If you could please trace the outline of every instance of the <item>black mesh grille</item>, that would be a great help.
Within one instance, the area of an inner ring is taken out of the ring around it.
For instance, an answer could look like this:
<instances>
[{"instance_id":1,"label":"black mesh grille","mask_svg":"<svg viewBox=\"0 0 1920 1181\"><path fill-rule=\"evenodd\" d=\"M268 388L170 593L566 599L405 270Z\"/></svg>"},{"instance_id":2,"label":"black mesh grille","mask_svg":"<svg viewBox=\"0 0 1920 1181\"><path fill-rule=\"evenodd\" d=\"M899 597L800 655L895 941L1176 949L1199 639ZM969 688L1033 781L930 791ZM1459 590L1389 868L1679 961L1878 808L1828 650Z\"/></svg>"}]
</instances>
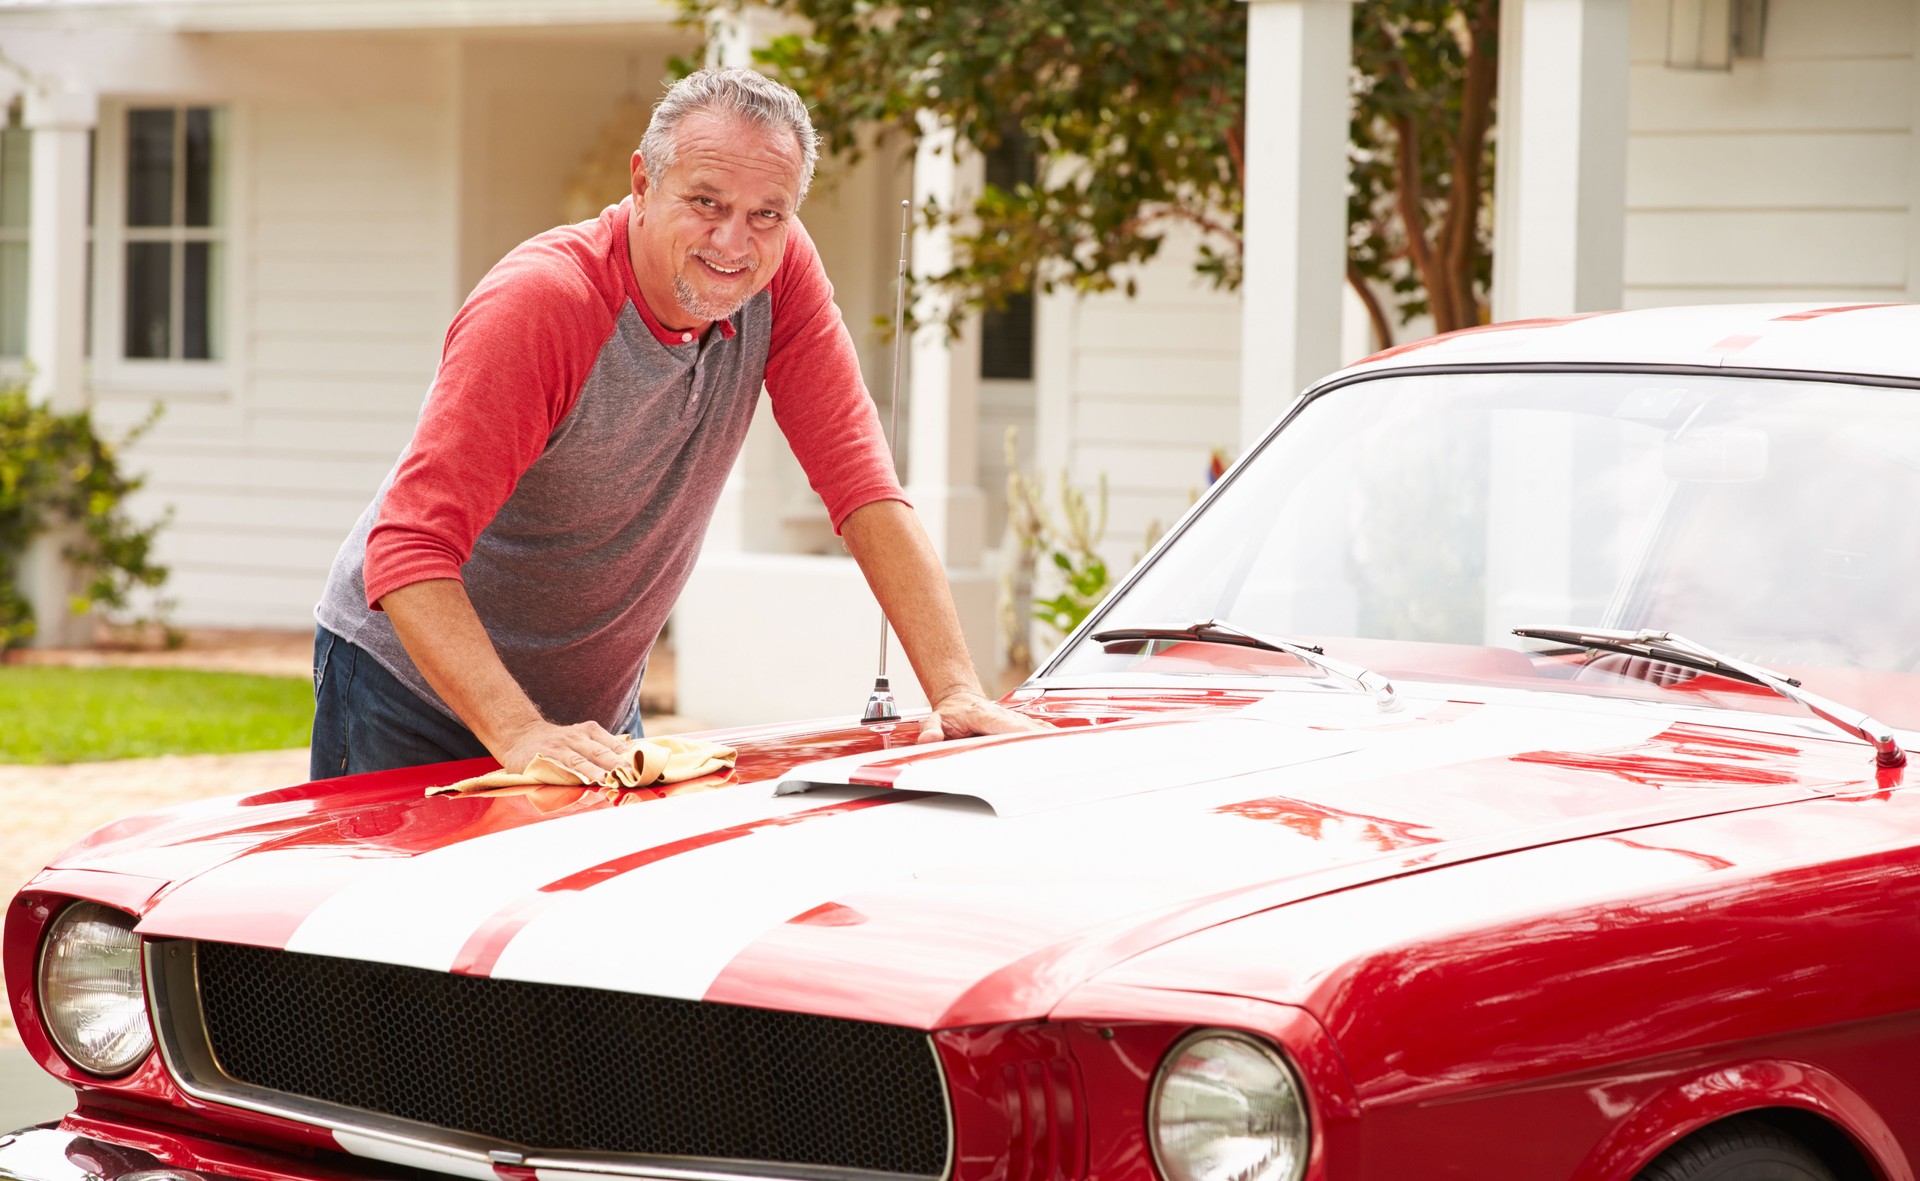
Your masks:
<instances>
[{"instance_id":1,"label":"black mesh grille","mask_svg":"<svg viewBox=\"0 0 1920 1181\"><path fill-rule=\"evenodd\" d=\"M938 1175L945 1165L947 1121L938 1070L924 1032L893 1026L591 989L476 978L395 966L204 942L197 947L202 1002L210 1045L226 1073L240 1082L540 1149L705 1157Z\"/></svg>"}]
</instances>

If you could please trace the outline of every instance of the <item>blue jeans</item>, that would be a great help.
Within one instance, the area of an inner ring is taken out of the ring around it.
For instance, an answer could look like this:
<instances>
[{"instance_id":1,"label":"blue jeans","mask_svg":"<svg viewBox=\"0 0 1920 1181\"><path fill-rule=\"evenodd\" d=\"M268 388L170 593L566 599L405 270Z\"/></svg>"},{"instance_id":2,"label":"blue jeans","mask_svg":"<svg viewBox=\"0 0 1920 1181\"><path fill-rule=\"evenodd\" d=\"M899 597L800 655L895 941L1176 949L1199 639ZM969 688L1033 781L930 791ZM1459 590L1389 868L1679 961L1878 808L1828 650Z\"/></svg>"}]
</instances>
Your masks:
<instances>
[{"instance_id":1,"label":"blue jeans","mask_svg":"<svg viewBox=\"0 0 1920 1181\"><path fill-rule=\"evenodd\" d=\"M310 756L310 775L313 780L489 756L490 752L470 731L402 683L362 649L322 626L316 628L314 658L315 715ZM642 736L638 699L622 729L635 737Z\"/></svg>"}]
</instances>

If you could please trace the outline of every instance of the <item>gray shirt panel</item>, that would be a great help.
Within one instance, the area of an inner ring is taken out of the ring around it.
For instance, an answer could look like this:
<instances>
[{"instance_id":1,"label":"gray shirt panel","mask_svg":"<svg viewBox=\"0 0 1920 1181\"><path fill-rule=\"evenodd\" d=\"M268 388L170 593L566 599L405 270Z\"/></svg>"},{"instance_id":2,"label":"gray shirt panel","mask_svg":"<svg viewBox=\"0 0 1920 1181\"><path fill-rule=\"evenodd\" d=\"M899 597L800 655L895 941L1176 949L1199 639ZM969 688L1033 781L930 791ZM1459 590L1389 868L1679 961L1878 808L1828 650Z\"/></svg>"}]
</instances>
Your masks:
<instances>
[{"instance_id":1,"label":"gray shirt panel","mask_svg":"<svg viewBox=\"0 0 1920 1181\"><path fill-rule=\"evenodd\" d=\"M613 729L631 712L648 652L689 576L732 463L742 447L764 378L772 324L770 294L763 290L734 315L731 339L715 327L694 344L661 344L630 302L622 308L581 389L580 397L477 542L461 573L468 594L506 668L548 719L562 724L592 720ZM362 648L420 696L456 718L413 665L386 615L365 605L365 545L394 476L391 471L336 556L315 617L324 626Z\"/></svg>"}]
</instances>

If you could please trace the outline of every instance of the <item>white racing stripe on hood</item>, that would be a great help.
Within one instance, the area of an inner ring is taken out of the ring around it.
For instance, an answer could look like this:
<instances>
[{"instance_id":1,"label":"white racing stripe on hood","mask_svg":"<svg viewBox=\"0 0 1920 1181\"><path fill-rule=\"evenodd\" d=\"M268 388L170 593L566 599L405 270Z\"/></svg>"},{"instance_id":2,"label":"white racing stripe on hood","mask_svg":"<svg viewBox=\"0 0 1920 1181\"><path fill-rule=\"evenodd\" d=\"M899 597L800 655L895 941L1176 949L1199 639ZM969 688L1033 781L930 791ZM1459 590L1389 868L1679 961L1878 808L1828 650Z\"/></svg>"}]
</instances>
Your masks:
<instances>
[{"instance_id":1,"label":"white racing stripe on hood","mask_svg":"<svg viewBox=\"0 0 1920 1181\"><path fill-rule=\"evenodd\" d=\"M1276 874L1310 869L1337 852L1302 849L1299 865L1270 865L1271 839L1260 827L1209 811L1215 806L1276 793L1311 796L1345 784L1541 749L1594 750L1641 743L1670 724L1664 717L1598 717L1557 711L1489 707L1441 724L1337 737L1362 748L1349 758L1323 758L1272 774L1264 767L1206 780L1197 766L1187 781L1134 792L1102 808L1058 808L1011 818L990 813L967 797L917 799L754 834L661 860L559 901L531 921L499 956L492 976L700 999L729 962L767 931L824 903L940 871L942 866L1000 896L980 904L1007 911L1010 935L1018 927L1021 904L1048 907L1043 927L1106 921ZM1322 733L1248 719L1238 724L1270 743L1277 764ZM1002 767L1001 799L1045 784ZM959 783L978 755L956 753L940 761ZM1495 832L1519 825L1489 799L1484 823Z\"/></svg>"},{"instance_id":2,"label":"white racing stripe on hood","mask_svg":"<svg viewBox=\"0 0 1920 1181\"><path fill-rule=\"evenodd\" d=\"M1232 715L1186 721L1174 719L1069 729L1042 736L1019 735L966 748L894 751L839 759L794 769L775 791L781 795L850 782L878 764L898 764L892 788L968 796L986 801L1001 817L1014 817L1181 785L1287 767L1352 753L1363 741L1351 733L1266 725L1245 717Z\"/></svg>"},{"instance_id":3,"label":"white racing stripe on hood","mask_svg":"<svg viewBox=\"0 0 1920 1181\"><path fill-rule=\"evenodd\" d=\"M560 901L533 921L504 949L490 974L494 977L558 983L618 979L625 988L650 994L698 999L728 962L758 933L870 882L903 876L919 863L951 856L957 845L997 823L991 813L970 799L921 799L831 816L791 826L771 826L740 839L680 853Z\"/></svg>"},{"instance_id":4,"label":"white racing stripe on hood","mask_svg":"<svg viewBox=\"0 0 1920 1181\"><path fill-rule=\"evenodd\" d=\"M351 957L439 970L449 970L466 941L482 923L509 904L567 875L614 858L737 823L819 807L820 801L803 798L770 800L765 786L742 786L571 815L470 839L409 858L369 861L352 885L321 904L295 931L286 950Z\"/></svg>"}]
</instances>

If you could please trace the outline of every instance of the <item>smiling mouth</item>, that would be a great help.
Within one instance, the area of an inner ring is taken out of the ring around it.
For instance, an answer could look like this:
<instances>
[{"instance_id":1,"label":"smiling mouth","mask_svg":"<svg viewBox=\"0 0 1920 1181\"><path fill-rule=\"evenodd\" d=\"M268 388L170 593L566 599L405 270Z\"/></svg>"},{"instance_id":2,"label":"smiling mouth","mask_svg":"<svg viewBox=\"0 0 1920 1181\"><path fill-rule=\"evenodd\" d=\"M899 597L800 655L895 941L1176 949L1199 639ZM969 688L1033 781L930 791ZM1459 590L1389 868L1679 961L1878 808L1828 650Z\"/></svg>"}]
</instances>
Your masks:
<instances>
[{"instance_id":1,"label":"smiling mouth","mask_svg":"<svg viewBox=\"0 0 1920 1181\"><path fill-rule=\"evenodd\" d=\"M740 277L751 272L752 268L751 263L742 263L735 266L729 267L702 257L695 256L697 261L707 270L717 276L728 279Z\"/></svg>"}]
</instances>

